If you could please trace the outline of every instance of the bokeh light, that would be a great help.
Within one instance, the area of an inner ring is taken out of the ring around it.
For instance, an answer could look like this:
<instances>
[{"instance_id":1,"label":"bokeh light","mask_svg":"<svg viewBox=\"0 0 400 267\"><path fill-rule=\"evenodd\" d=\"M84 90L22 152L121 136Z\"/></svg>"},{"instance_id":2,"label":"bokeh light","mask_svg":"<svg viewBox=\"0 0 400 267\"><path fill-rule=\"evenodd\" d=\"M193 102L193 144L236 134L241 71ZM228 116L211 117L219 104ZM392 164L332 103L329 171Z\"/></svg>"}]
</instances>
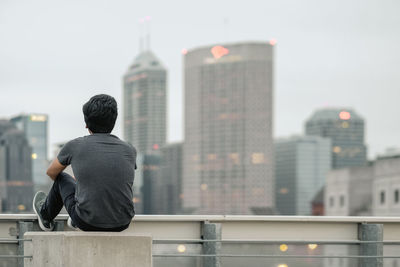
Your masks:
<instances>
[{"instance_id":1,"label":"bokeh light","mask_svg":"<svg viewBox=\"0 0 400 267\"><path fill-rule=\"evenodd\" d=\"M345 111L341 111L339 114L339 118L342 120L349 120L351 118L351 114L349 112Z\"/></svg>"},{"instance_id":2,"label":"bokeh light","mask_svg":"<svg viewBox=\"0 0 400 267\"><path fill-rule=\"evenodd\" d=\"M286 252L288 250L288 246L285 244L281 244L279 248L281 250L279 251Z\"/></svg>"}]
</instances>

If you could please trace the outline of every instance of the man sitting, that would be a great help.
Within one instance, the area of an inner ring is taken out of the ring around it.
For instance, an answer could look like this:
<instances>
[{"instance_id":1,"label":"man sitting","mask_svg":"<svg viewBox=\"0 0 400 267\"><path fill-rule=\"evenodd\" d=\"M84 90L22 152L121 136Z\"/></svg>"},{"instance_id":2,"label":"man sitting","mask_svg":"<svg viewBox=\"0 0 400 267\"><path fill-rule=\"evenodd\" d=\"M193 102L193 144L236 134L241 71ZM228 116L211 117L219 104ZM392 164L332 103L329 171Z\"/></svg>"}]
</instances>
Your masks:
<instances>
[{"instance_id":1,"label":"man sitting","mask_svg":"<svg viewBox=\"0 0 400 267\"><path fill-rule=\"evenodd\" d=\"M48 169L47 174L54 182L47 196L44 192L37 192L33 201L33 208L38 217L40 227L45 231L52 231L54 227L54 219L59 213L64 205L69 215L68 224L72 227L76 227L84 231L123 231L128 227L134 215L133 196L132 188L134 179L134 172L136 165L136 149L131 145L121 140L116 136L111 134L118 114L116 100L109 95L101 94L92 97L83 107L84 120L90 135L74 139L65 144ZM75 177L70 176L63 171L70 163Z\"/></svg>"}]
</instances>

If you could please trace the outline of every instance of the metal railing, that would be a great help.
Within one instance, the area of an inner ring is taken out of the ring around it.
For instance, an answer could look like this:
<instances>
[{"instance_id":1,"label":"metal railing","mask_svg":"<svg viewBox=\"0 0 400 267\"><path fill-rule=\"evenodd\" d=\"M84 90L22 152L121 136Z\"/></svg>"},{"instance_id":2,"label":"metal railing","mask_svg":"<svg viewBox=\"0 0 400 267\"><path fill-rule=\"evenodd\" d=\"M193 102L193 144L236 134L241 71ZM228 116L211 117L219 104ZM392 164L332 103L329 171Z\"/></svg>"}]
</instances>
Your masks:
<instances>
[{"instance_id":1,"label":"metal railing","mask_svg":"<svg viewBox=\"0 0 400 267\"><path fill-rule=\"evenodd\" d=\"M137 215L131 227L125 231L137 233L150 233L153 237L155 266L159 265L156 260L179 258L195 258L200 259L198 265L215 267L222 266L225 258L239 258L248 259L252 258L269 259L327 259L332 258L357 260L359 266L383 266L383 259L400 259L400 250L390 249L393 253L384 253L384 249L393 246L400 245L400 218L396 217L318 217L296 216L224 216L214 215L210 216L192 215L187 216L175 215L168 216L156 215ZM35 215L5 214L0 215L0 266L14 266L7 263L23 266L24 259L28 259L33 256L23 254L24 243L31 240L22 238L25 231L39 231ZM300 254L278 249L281 245L290 246L358 246L357 253L340 254L323 251L317 253ZM246 253L240 246L272 246L272 249L265 249L257 253ZM58 230L68 230L66 226L67 215L58 216ZM230 246L238 246L240 251L229 252L225 249ZM157 249L158 246L165 247L172 246L178 249ZM193 245L197 249L191 250L185 247ZM6 250L1 248L7 246Z\"/></svg>"}]
</instances>

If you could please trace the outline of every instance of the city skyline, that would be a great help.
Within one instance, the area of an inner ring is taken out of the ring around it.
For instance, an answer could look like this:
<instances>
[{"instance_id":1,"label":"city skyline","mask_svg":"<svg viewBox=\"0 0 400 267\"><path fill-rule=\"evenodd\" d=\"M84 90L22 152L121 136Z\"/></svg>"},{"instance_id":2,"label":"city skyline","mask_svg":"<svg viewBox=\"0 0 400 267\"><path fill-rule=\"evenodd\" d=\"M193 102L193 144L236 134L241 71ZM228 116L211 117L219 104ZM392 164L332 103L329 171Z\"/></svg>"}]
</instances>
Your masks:
<instances>
[{"instance_id":1,"label":"city skyline","mask_svg":"<svg viewBox=\"0 0 400 267\"><path fill-rule=\"evenodd\" d=\"M154 3L129 4L121 0L109 5L93 2L56 4L49 1L40 1L35 3L4 1L0 4L0 39L3 48L0 52L0 82L1 96L9 99L0 108L0 116L8 118L22 112L31 113L36 112L49 114L50 145L87 134L81 112L82 104L96 93L108 93L116 97L121 107L120 75L130 63L131 56L139 50L139 32L137 20L151 14L152 48L169 70L171 93L168 97L169 112L168 141L180 141L183 137L182 75L181 50L205 45L250 40L277 40L276 51L276 74L275 137L301 133L303 123L313 110L327 106L351 107L363 114L366 121L366 142L369 147L369 158L373 158L388 147L400 145L397 137L400 133L400 125L396 116L400 111L396 101L400 96L398 70L400 66L400 57L396 45L400 39L400 19L397 15L400 8L400 3L385 3L367 0L361 7L356 3L344 1L323 4L313 0L300 3L293 1L286 3L266 2L249 4L245 10L238 3L206 1L198 5L194 12L177 2L159 3L159 9L154 9ZM162 12L175 4L188 12ZM122 137L121 115L114 133ZM75 22L69 21L72 13Z\"/></svg>"}]
</instances>

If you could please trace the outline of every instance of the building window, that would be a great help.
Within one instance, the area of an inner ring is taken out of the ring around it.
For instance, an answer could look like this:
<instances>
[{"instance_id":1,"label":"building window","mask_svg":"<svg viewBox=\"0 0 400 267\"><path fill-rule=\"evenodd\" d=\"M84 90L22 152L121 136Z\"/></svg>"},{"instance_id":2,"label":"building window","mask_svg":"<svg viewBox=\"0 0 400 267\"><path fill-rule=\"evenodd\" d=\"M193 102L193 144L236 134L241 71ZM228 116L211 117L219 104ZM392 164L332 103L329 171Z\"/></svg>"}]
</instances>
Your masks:
<instances>
[{"instance_id":1,"label":"building window","mask_svg":"<svg viewBox=\"0 0 400 267\"><path fill-rule=\"evenodd\" d=\"M263 153L253 153L252 156L252 163L255 164L261 164L265 162L264 155Z\"/></svg>"},{"instance_id":2,"label":"building window","mask_svg":"<svg viewBox=\"0 0 400 267\"><path fill-rule=\"evenodd\" d=\"M340 206L343 207L345 203L345 198L342 194L342 196L340 196Z\"/></svg>"},{"instance_id":3,"label":"building window","mask_svg":"<svg viewBox=\"0 0 400 267\"><path fill-rule=\"evenodd\" d=\"M397 188L394 193L394 201L396 204L399 203L399 191Z\"/></svg>"},{"instance_id":4,"label":"building window","mask_svg":"<svg viewBox=\"0 0 400 267\"><path fill-rule=\"evenodd\" d=\"M330 197L329 202L330 207L333 207L334 205L334 197Z\"/></svg>"},{"instance_id":5,"label":"building window","mask_svg":"<svg viewBox=\"0 0 400 267\"><path fill-rule=\"evenodd\" d=\"M385 193L386 192L382 191L380 193L380 204L384 204L385 202Z\"/></svg>"}]
</instances>

